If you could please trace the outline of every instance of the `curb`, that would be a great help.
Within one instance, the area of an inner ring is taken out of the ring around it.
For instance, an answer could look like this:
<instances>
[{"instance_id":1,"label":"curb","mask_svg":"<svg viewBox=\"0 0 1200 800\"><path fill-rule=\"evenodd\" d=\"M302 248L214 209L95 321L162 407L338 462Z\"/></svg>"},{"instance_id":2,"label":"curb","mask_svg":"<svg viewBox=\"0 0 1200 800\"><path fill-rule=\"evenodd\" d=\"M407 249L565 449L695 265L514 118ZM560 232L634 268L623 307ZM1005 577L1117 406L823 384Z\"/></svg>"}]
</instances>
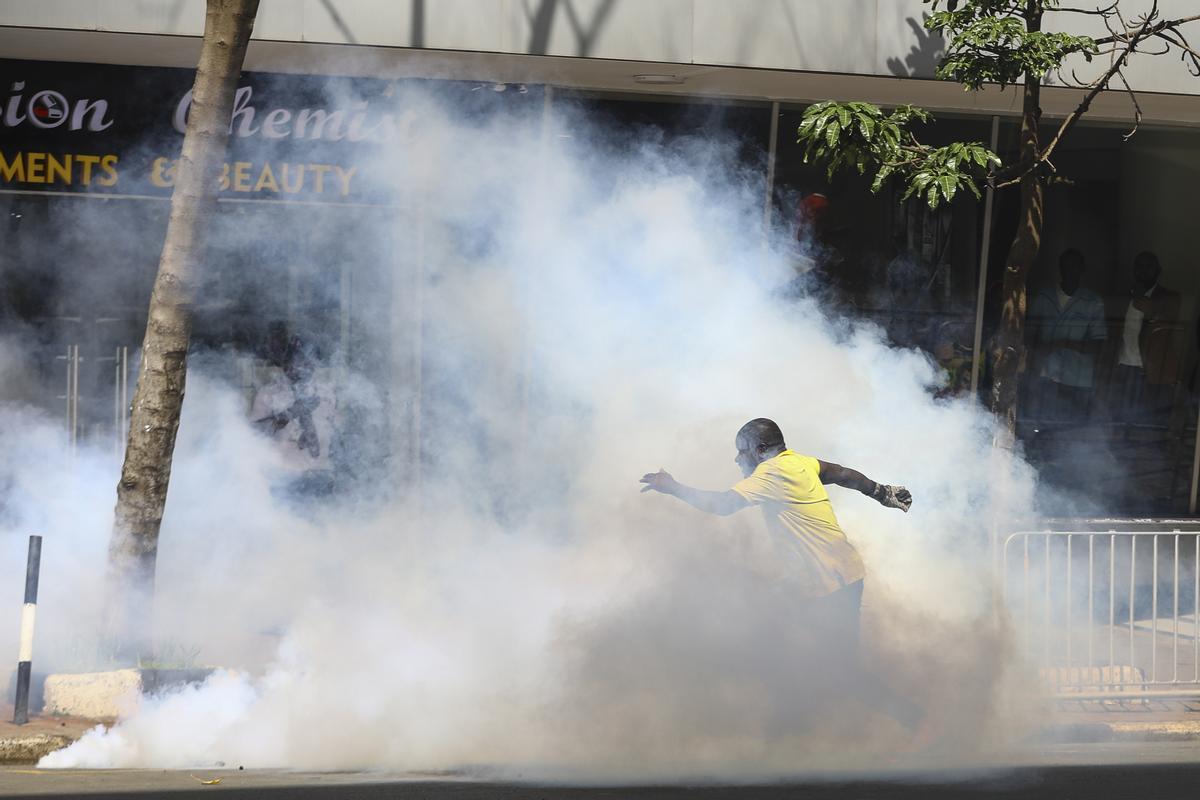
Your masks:
<instances>
[{"instance_id":1,"label":"curb","mask_svg":"<svg viewBox=\"0 0 1200 800\"><path fill-rule=\"evenodd\" d=\"M1200 720L1190 721L1168 722L1109 722L1079 723L1048 726L1036 737L1038 741L1075 744L1117 742L1165 742L1200 741Z\"/></svg>"},{"instance_id":2,"label":"curb","mask_svg":"<svg viewBox=\"0 0 1200 800\"><path fill-rule=\"evenodd\" d=\"M35 763L49 753L67 746L73 742L74 738L60 735L36 734L28 736L7 738L0 738L0 764L26 764Z\"/></svg>"}]
</instances>

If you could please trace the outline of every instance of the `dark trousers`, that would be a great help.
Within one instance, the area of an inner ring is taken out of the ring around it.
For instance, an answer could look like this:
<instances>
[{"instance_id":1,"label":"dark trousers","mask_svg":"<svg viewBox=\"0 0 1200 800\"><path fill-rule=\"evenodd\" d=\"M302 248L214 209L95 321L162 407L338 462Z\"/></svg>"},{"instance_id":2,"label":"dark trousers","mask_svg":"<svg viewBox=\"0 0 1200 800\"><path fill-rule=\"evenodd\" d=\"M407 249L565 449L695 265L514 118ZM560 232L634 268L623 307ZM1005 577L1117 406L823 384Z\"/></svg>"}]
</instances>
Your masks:
<instances>
[{"instance_id":1,"label":"dark trousers","mask_svg":"<svg viewBox=\"0 0 1200 800\"><path fill-rule=\"evenodd\" d=\"M1120 364L1114 369L1113 376L1115 417L1119 421L1128 423L1165 424L1170 414L1171 406L1171 387L1163 384L1152 384L1147 381L1143 368Z\"/></svg>"},{"instance_id":2,"label":"dark trousers","mask_svg":"<svg viewBox=\"0 0 1200 800\"><path fill-rule=\"evenodd\" d=\"M1046 422L1084 422L1090 417L1093 390L1088 387L1073 387L1044 378L1039 378L1034 382L1031 400L1031 416L1035 419Z\"/></svg>"},{"instance_id":3,"label":"dark trousers","mask_svg":"<svg viewBox=\"0 0 1200 800\"><path fill-rule=\"evenodd\" d=\"M826 596L809 601L806 623L810 624L819 652L818 668L832 679L831 686L853 694L864 703L880 710L910 728L916 727L925 714L913 702L890 689L863 663L860 632L861 610L864 582L860 580Z\"/></svg>"}]
</instances>

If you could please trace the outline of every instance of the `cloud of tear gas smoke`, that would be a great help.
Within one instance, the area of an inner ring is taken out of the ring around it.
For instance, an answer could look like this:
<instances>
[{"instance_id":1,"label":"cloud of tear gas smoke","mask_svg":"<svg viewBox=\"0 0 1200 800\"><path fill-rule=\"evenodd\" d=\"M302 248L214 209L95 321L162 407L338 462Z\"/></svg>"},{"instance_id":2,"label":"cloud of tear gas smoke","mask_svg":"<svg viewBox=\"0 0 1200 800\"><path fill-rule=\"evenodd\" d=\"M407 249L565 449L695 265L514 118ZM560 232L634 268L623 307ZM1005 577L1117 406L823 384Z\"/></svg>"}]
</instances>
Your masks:
<instances>
[{"instance_id":1,"label":"cloud of tear gas smoke","mask_svg":"<svg viewBox=\"0 0 1200 800\"><path fill-rule=\"evenodd\" d=\"M707 517L666 496L638 494L637 477L661 465L688 484L725 489L739 478L731 440L746 419L766 415L779 421L791 447L911 488L916 499L910 515L888 510L851 491L830 490L839 518L867 562L866 648L876 672L923 707L956 709L947 724L960 754L1010 732L1010 652L988 609L987 527L992 514L1029 504L1033 477L1018 464L998 486L987 416L963 403L931 400L935 369L924 356L883 346L878 330L829 319L811 299L784 301L776 290L794 276L787 254L764 243L760 183L737 166L732 143L700 136L650 145L608 137L577 110L558 108L552 124L573 138L538 133L539 118L465 123L451 104L415 94L406 98L405 140L387 169L421 208L422 234L412 233L417 212L398 212L393 231L397 288L421 287L378 323L385 338L412 337L414 307L423 313L425 467L419 489L382 507L333 502L325 514L296 511L271 494L274 451L248 424L237 394L200 374L191 377L161 547L157 613L159 636L198 650L198 662L227 666L202 685L144 701L134 715L42 760L45 767L177 767L217 763L312 768L473 769L508 775L625 779L674 776L759 777L823 765L865 765L909 734L846 690L829 696L803 669L805 619L753 509L728 518ZM84 453L69 470L46 426L17 412L4 412L7 471L18 481L21 512L6 527L47 533L42 629L56 668L77 668L61 645L87 628L108 532L116 464ZM19 573L17 546L9 536L3 565L6 579Z\"/></svg>"}]
</instances>

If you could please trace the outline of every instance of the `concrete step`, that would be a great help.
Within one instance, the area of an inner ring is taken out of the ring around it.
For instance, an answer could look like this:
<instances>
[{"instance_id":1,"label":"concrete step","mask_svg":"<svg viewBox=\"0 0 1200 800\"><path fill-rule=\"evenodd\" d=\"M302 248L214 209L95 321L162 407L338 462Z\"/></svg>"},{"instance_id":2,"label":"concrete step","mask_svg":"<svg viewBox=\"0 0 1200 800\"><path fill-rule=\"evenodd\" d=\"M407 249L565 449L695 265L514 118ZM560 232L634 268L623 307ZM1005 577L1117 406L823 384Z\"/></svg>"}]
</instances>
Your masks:
<instances>
[{"instance_id":1,"label":"concrete step","mask_svg":"<svg viewBox=\"0 0 1200 800\"><path fill-rule=\"evenodd\" d=\"M155 694L164 690L183 685L202 683L212 672L212 668L166 669L132 668L100 672L64 674L53 674L46 677L43 690L44 704L43 713L93 718L117 717L134 711L141 697Z\"/></svg>"}]
</instances>

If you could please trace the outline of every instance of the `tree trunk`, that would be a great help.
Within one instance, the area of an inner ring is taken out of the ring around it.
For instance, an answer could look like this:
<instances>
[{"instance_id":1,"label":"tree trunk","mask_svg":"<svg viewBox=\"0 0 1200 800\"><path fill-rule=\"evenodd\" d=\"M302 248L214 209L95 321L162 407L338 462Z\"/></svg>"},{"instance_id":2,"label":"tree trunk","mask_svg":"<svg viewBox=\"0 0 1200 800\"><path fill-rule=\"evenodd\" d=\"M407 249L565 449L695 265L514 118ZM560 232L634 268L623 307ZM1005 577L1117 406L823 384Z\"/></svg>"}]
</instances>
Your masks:
<instances>
[{"instance_id":1,"label":"tree trunk","mask_svg":"<svg viewBox=\"0 0 1200 800\"><path fill-rule=\"evenodd\" d=\"M219 176L226 150L235 93L259 0L208 0L203 41L172 199L166 236L150 303L124 463L118 487L110 555L110 568L115 590L118 636L144 637L152 593L159 532L164 510L185 386L195 272L202 255L204 236L215 208Z\"/></svg>"},{"instance_id":2,"label":"tree trunk","mask_svg":"<svg viewBox=\"0 0 1200 800\"><path fill-rule=\"evenodd\" d=\"M1024 326L1026 314L1026 284L1028 274L1038 255L1044 223L1044 181L1038 161L1041 153L1038 128L1040 121L1040 76L1026 73L1023 91L1023 109L1019 144L1020 202L1017 228L1005 265L1002 293L1001 320L992 348L993 372L991 399L992 412L1003 422L1007 440L1001 444L1011 448L1015 440L1019 390L1025 366ZM1041 12L1031 0L1026 20L1028 29L1033 31L1040 30Z\"/></svg>"}]
</instances>

